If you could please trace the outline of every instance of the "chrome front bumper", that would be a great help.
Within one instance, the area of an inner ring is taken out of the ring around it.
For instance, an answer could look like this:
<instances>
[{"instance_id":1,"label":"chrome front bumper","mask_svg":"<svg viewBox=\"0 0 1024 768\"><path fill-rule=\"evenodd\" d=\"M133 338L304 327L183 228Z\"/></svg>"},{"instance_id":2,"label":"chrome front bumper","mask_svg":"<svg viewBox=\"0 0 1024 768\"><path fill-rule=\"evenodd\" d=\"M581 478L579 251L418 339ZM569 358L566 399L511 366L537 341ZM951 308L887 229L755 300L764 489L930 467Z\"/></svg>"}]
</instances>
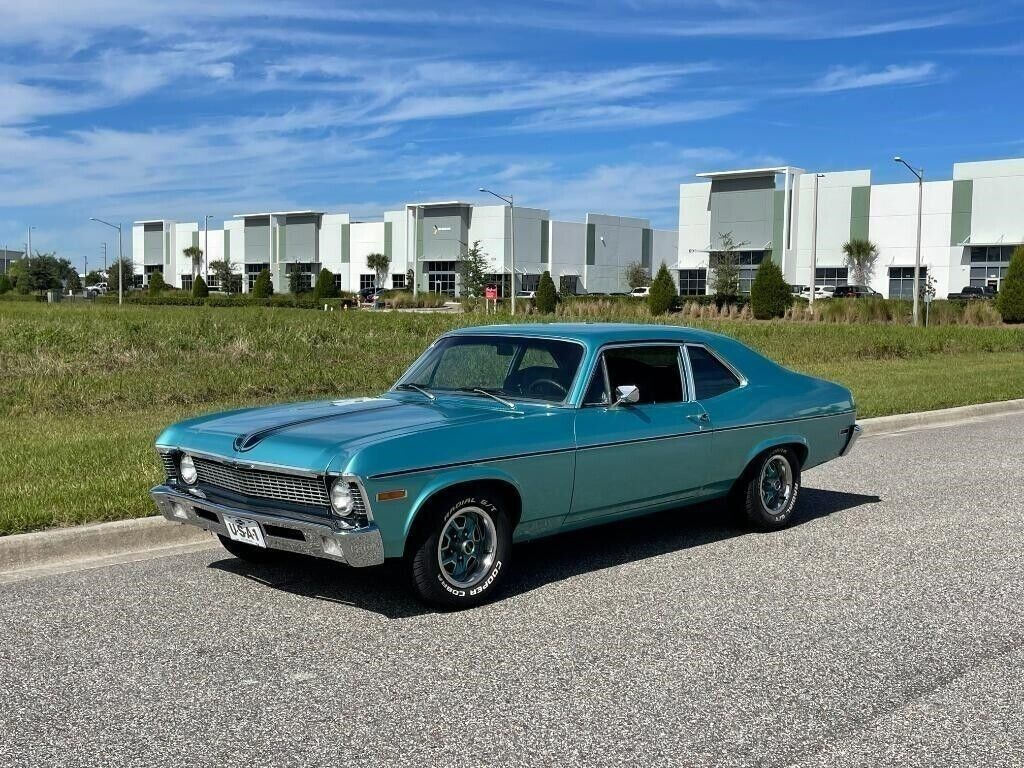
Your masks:
<instances>
[{"instance_id":1,"label":"chrome front bumper","mask_svg":"<svg viewBox=\"0 0 1024 768\"><path fill-rule=\"evenodd\" d=\"M150 491L160 513L170 521L193 525L223 536L229 535L222 519L224 514L259 522L268 548L293 552L342 562L355 567L379 565L384 561L383 541L379 529L374 525L352 530L336 530L327 524L251 511L247 509L230 507L183 493L169 486L157 486Z\"/></svg>"},{"instance_id":2,"label":"chrome front bumper","mask_svg":"<svg viewBox=\"0 0 1024 768\"><path fill-rule=\"evenodd\" d=\"M843 431L847 434L847 441L839 456L846 457L852 450L862 433L862 429L857 423Z\"/></svg>"}]
</instances>

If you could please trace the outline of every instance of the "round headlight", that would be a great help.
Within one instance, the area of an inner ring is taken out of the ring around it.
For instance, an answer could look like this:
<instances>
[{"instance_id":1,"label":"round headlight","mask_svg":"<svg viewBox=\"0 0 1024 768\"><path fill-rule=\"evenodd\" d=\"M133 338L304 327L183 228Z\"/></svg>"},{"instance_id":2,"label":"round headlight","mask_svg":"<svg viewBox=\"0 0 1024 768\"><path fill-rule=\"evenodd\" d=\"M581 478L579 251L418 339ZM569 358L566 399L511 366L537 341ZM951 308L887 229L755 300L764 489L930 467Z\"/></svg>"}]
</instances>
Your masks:
<instances>
[{"instance_id":1,"label":"round headlight","mask_svg":"<svg viewBox=\"0 0 1024 768\"><path fill-rule=\"evenodd\" d=\"M354 501L347 482L342 479L338 479L333 485L331 489L330 496L331 505L335 513L340 516L346 516L350 514L354 507Z\"/></svg>"},{"instance_id":2,"label":"round headlight","mask_svg":"<svg viewBox=\"0 0 1024 768\"><path fill-rule=\"evenodd\" d=\"M197 479L197 471L192 457L187 454L183 454L179 460L179 474L182 481L188 485L192 485L196 483Z\"/></svg>"}]
</instances>

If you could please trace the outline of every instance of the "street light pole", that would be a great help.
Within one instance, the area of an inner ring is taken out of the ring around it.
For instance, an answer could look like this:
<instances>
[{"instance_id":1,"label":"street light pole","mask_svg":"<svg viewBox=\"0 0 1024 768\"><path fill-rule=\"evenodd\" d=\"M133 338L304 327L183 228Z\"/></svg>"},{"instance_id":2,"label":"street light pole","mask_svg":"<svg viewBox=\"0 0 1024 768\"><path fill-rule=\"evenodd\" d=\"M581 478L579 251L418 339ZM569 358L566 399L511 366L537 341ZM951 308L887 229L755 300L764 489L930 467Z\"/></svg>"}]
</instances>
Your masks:
<instances>
[{"instance_id":1,"label":"street light pole","mask_svg":"<svg viewBox=\"0 0 1024 768\"><path fill-rule=\"evenodd\" d=\"M27 233L27 252L26 257L31 258L32 256L32 231L37 227L29 226Z\"/></svg>"},{"instance_id":2,"label":"street light pole","mask_svg":"<svg viewBox=\"0 0 1024 768\"><path fill-rule=\"evenodd\" d=\"M922 224L923 204L923 190L924 168L916 169L899 156L893 158L895 162L903 164L916 176L918 183L918 197L917 230L913 290L913 326L919 326L919 305L920 283Z\"/></svg>"},{"instance_id":3,"label":"street light pole","mask_svg":"<svg viewBox=\"0 0 1024 768\"><path fill-rule=\"evenodd\" d=\"M810 297L809 301L812 308L814 303L816 288L817 243L818 239L817 235L818 229L818 206L819 184L820 179L824 177L824 174L816 173L814 181L812 224L811 265Z\"/></svg>"},{"instance_id":4,"label":"street light pole","mask_svg":"<svg viewBox=\"0 0 1024 768\"><path fill-rule=\"evenodd\" d=\"M204 266L204 280L208 283L209 278L208 273L208 268L209 260L208 262L209 251L208 228L209 220L213 217L210 215L206 215L204 222L204 256L203 260Z\"/></svg>"},{"instance_id":5,"label":"street light pole","mask_svg":"<svg viewBox=\"0 0 1024 768\"><path fill-rule=\"evenodd\" d=\"M511 315L516 315L516 289L515 280L516 276L515 269L515 236L514 213L514 196L510 195L507 197L498 194L488 189L481 187L478 191L490 194L508 204L510 208L510 231L511 269Z\"/></svg>"},{"instance_id":6,"label":"street light pole","mask_svg":"<svg viewBox=\"0 0 1024 768\"><path fill-rule=\"evenodd\" d=\"M95 222L100 223L117 230L118 234L118 295L119 305L123 305L123 258L122 235L122 228L120 224L116 225L101 219L94 217L90 217L90 220Z\"/></svg>"}]
</instances>

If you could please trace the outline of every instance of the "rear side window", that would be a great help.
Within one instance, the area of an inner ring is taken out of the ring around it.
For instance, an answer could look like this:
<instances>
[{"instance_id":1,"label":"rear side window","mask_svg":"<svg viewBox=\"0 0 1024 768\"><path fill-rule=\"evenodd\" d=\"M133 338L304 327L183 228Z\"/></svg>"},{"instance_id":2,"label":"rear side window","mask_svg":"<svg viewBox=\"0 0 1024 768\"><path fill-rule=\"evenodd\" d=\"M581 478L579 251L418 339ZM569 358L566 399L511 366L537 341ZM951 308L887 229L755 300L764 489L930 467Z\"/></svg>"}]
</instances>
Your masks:
<instances>
[{"instance_id":1,"label":"rear side window","mask_svg":"<svg viewBox=\"0 0 1024 768\"><path fill-rule=\"evenodd\" d=\"M740 382L734 374L722 363L703 347L688 346L687 351L689 358L694 382L695 396L696 400L705 400L728 392L740 386Z\"/></svg>"}]
</instances>

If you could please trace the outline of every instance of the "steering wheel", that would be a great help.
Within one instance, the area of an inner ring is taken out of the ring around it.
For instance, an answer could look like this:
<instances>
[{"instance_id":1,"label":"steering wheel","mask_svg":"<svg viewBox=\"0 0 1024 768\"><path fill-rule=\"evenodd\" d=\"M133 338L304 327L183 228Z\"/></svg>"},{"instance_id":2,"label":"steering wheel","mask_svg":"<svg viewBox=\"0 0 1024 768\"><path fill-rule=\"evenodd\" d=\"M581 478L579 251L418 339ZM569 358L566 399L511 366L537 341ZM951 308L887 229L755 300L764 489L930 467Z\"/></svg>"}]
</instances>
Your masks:
<instances>
[{"instance_id":1,"label":"steering wheel","mask_svg":"<svg viewBox=\"0 0 1024 768\"><path fill-rule=\"evenodd\" d=\"M528 393L536 395L543 396L544 393L539 391L535 391L538 387L538 385L546 385L555 388L564 398L568 393L567 388L557 381L550 378L539 378L530 383L527 388Z\"/></svg>"}]
</instances>

